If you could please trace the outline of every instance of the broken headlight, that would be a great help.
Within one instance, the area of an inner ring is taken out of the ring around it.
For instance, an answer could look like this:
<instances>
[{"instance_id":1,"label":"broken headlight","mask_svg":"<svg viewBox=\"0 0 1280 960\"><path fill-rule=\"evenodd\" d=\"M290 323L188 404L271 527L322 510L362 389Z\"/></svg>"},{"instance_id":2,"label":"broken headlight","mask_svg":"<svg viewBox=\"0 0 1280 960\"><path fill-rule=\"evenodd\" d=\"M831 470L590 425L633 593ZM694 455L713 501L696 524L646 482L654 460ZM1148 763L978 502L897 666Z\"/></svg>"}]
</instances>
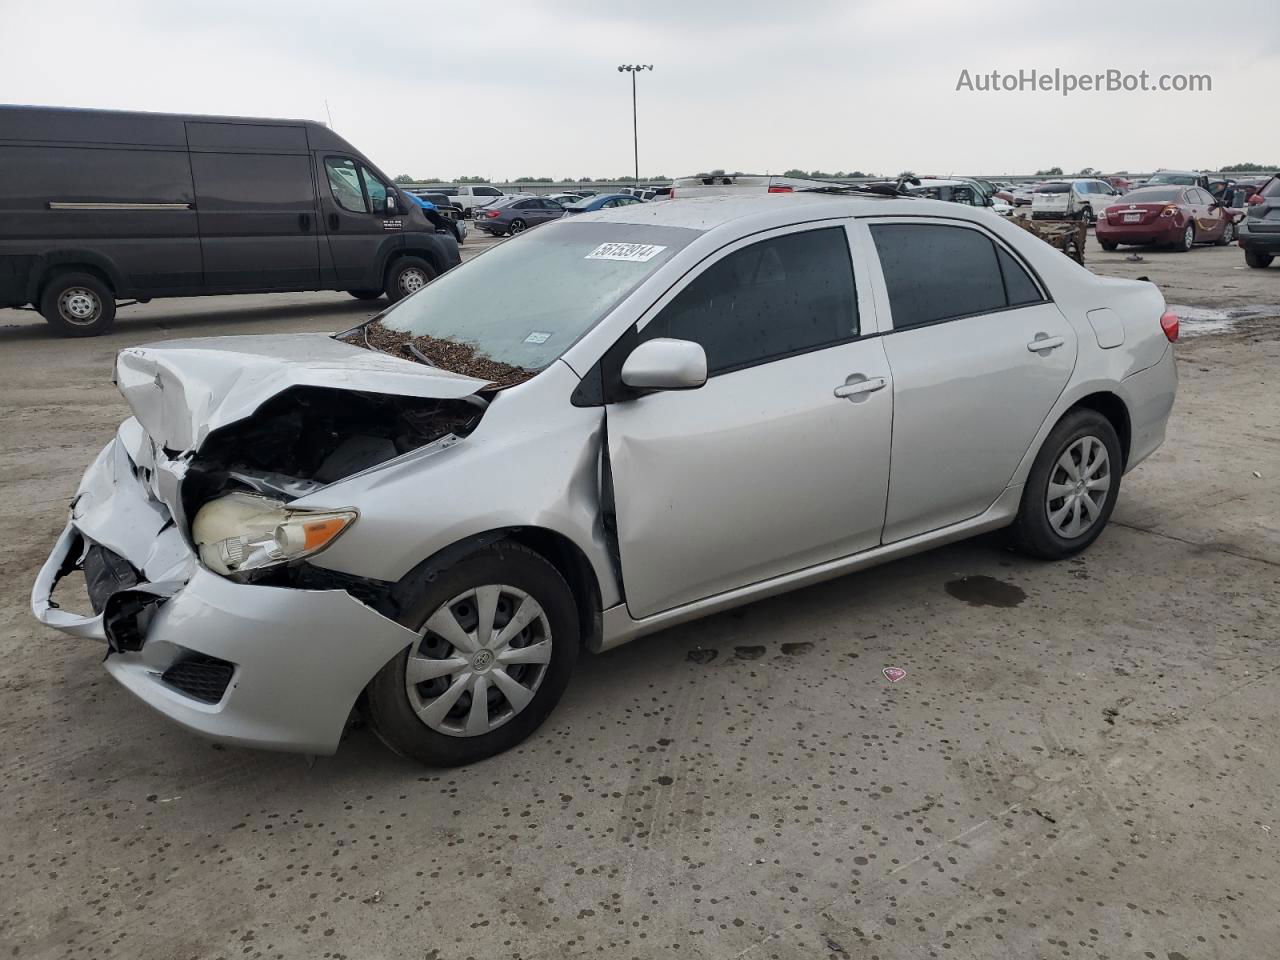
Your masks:
<instances>
[{"instance_id":1,"label":"broken headlight","mask_svg":"<svg viewBox=\"0 0 1280 960\"><path fill-rule=\"evenodd\" d=\"M247 493L232 493L207 502L197 512L192 528L192 535L202 561L208 568L224 576L263 568L313 555L328 546L358 517L355 510L316 510L291 508L283 501Z\"/></svg>"}]
</instances>

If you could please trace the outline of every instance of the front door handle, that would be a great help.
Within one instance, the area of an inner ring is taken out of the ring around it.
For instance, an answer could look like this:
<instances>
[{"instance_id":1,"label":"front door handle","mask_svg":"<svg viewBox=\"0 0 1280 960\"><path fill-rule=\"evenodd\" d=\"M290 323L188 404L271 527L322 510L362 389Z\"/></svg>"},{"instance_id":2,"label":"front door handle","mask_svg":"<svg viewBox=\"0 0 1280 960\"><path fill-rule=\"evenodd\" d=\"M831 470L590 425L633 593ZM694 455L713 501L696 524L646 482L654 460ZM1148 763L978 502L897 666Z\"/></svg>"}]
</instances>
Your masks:
<instances>
[{"instance_id":1,"label":"front door handle","mask_svg":"<svg viewBox=\"0 0 1280 960\"><path fill-rule=\"evenodd\" d=\"M852 379L834 389L833 393L836 398L853 399L883 389L887 384L887 379L883 377L872 378Z\"/></svg>"},{"instance_id":2,"label":"front door handle","mask_svg":"<svg viewBox=\"0 0 1280 960\"><path fill-rule=\"evenodd\" d=\"M328 225L331 231L335 231L339 229L340 222L337 213L330 213L328 216Z\"/></svg>"},{"instance_id":3,"label":"front door handle","mask_svg":"<svg viewBox=\"0 0 1280 960\"><path fill-rule=\"evenodd\" d=\"M1049 351L1055 349L1064 345L1065 341L1063 337L1052 337L1040 336L1027 343L1026 347L1029 352Z\"/></svg>"},{"instance_id":4,"label":"front door handle","mask_svg":"<svg viewBox=\"0 0 1280 960\"><path fill-rule=\"evenodd\" d=\"M298 219L300 231L309 232L311 228L311 215L307 213L300 213Z\"/></svg>"}]
</instances>

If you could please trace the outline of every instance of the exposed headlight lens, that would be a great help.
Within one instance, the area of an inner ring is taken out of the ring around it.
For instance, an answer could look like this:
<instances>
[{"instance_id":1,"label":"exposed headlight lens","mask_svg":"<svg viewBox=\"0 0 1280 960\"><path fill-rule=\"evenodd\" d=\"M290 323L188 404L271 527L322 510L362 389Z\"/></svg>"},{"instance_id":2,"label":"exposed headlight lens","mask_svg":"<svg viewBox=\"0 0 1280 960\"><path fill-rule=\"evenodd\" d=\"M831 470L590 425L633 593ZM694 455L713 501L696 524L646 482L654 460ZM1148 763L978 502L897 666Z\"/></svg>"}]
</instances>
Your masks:
<instances>
[{"instance_id":1,"label":"exposed headlight lens","mask_svg":"<svg viewBox=\"0 0 1280 960\"><path fill-rule=\"evenodd\" d=\"M223 575L263 568L315 554L333 542L358 516L355 510L322 511L291 508L281 501L248 493L233 493L208 502L197 513L191 531L202 561L207 567Z\"/></svg>"}]
</instances>

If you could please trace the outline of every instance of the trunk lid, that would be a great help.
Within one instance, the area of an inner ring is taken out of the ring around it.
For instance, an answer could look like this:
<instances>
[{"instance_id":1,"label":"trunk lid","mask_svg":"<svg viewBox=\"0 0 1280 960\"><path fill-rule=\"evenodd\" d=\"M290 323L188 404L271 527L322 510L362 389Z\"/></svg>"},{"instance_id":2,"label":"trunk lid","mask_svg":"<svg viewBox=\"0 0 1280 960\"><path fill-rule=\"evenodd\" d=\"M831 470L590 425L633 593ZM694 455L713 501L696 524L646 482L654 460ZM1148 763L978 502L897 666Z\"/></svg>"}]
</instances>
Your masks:
<instances>
[{"instance_id":1,"label":"trunk lid","mask_svg":"<svg viewBox=\"0 0 1280 960\"><path fill-rule=\"evenodd\" d=\"M1108 223L1117 225L1132 224L1149 224L1158 219L1162 210L1170 204L1164 203L1139 203L1133 204L1124 202L1107 207L1106 214Z\"/></svg>"},{"instance_id":2,"label":"trunk lid","mask_svg":"<svg viewBox=\"0 0 1280 960\"><path fill-rule=\"evenodd\" d=\"M196 450L212 431L249 416L265 401L293 386L311 386L436 399L461 399L483 389L487 382L341 342L326 333L216 337L164 342L125 349L117 356L114 380L137 419L153 440L172 454Z\"/></svg>"}]
</instances>

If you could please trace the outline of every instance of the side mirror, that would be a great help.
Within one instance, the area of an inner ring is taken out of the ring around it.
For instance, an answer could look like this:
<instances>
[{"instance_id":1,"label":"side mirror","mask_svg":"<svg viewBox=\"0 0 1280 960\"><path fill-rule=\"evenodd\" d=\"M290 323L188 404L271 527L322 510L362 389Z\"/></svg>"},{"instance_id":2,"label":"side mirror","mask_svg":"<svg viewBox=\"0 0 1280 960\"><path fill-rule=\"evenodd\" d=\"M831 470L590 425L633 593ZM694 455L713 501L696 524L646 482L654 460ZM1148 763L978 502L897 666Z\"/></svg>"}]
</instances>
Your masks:
<instances>
[{"instance_id":1,"label":"side mirror","mask_svg":"<svg viewBox=\"0 0 1280 960\"><path fill-rule=\"evenodd\" d=\"M385 197L384 212L387 214L391 214L397 211L396 195L389 190Z\"/></svg>"},{"instance_id":2,"label":"side mirror","mask_svg":"<svg viewBox=\"0 0 1280 960\"><path fill-rule=\"evenodd\" d=\"M634 389L649 390L687 390L703 386L707 379L707 364L705 352L701 345L691 341L666 338L657 338L640 344L629 354L622 367L621 378L625 385Z\"/></svg>"}]
</instances>

